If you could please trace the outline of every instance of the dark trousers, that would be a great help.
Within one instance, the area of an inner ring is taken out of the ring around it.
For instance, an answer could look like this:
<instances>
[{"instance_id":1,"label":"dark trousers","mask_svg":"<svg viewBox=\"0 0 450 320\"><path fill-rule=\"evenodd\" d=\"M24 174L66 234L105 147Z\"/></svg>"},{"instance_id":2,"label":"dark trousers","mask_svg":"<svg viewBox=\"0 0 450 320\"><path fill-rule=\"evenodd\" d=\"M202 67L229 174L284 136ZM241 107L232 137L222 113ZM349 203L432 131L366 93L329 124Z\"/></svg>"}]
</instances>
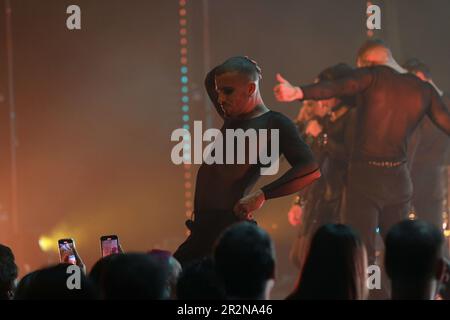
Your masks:
<instances>
[{"instance_id":1,"label":"dark trousers","mask_svg":"<svg viewBox=\"0 0 450 320\"><path fill-rule=\"evenodd\" d=\"M409 171L406 164L391 168L385 167L377 167L361 162L355 162L350 165L344 215L344 223L348 224L356 230L360 235L367 249L368 261L368 265L378 265L381 270L381 290L370 290L370 299L390 299L390 283L386 274L383 259L377 261L376 251L382 249L376 243L380 239L376 231L379 227L379 233L384 243L387 234L392 226L401 221L408 218L413 191Z\"/></svg>"},{"instance_id":2,"label":"dark trousers","mask_svg":"<svg viewBox=\"0 0 450 320\"><path fill-rule=\"evenodd\" d=\"M218 212L211 212L199 214L196 214L195 219L186 221L187 226L191 232L189 236L178 248L174 254L174 257L179 261L182 266L211 255L213 251L214 244L218 238L225 229L238 221L235 215L231 212L226 212L220 211Z\"/></svg>"},{"instance_id":3,"label":"dark trousers","mask_svg":"<svg viewBox=\"0 0 450 320\"><path fill-rule=\"evenodd\" d=\"M395 224L403 220L408 218L413 191L409 171L406 164L391 168L381 167L377 167L364 163L357 162L351 164L349 172L348 187L346 194L346 207L344 215L344 222L354 228L360 235L367 248L369 264L374 264L375 262L377 228L379 228L380 234L384 241L390 228Z\"/></svg>"}]
</instances>

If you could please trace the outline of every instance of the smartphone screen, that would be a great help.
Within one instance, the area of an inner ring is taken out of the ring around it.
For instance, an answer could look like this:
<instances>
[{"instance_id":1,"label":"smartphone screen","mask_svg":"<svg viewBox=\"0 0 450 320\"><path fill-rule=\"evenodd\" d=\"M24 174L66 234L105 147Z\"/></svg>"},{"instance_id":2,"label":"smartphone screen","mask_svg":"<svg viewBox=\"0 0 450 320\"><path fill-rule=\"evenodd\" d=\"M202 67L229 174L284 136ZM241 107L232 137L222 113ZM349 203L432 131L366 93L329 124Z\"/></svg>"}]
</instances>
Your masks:
<instances>
[{"instance_id":1,"label":"smartphone screen","mask_svg":"<svg viewBox=\"0 0 450 320\"><path fill-rule=\"evenodd\" d=\"M119 253L119 246L118 237L114 235L110 235L112 236L102 236L101 239L101 243L102 257L105 257L110 255Z\"/></svg>"},{"instance_id":2,"label":"smartphone screen","mask_svg":"<svg viewBox=\"0 0 450 320\"><path fill-rule=\"evenodd\" d=\"M63 263L77 264L75 253L74 255L74 241L71 239L62 239L58 241L59 250L60 254L60 261Z\"/></svg>"}]
</instances>

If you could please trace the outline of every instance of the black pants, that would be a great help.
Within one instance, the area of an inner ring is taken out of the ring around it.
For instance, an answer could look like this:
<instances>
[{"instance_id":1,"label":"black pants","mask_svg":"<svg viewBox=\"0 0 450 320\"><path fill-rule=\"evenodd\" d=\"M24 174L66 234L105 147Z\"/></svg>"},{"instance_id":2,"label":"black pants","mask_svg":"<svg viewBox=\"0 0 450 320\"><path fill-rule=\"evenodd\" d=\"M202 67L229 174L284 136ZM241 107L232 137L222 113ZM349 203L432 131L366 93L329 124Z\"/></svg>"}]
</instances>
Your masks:
<instances>
[{"instance_id":1,"label":"black pants","mask_svg":"<svg viewBox=\"0 0 450 320\"><path fill-rule=\"evenodd\" d=\"M186 225L190 229L191 233L187 239L180 245L174 254L174 256L180 263L183 267L191 262L212 255L214 245L217 239L226 228L239 221L235 215L231 212L226 212L220 211L218 212L213 212L198 214L195 215L195 221L190 220L186 221Z\"/></svg>"},{"instance_id":2,"label":"black pants","mask_svg":"<svg viewBox=\"0 0 450 320\"><path fill-rule=\"evenodd\" d=\"M344 217L344 223L348 224L356 230L360 235L367 249L368 261L369 265L379 265L381 272L381 290L370 290L370 299L390 299L390 283L386 274L383 260L376 257L376 250L381 249L376 242L380 239L376 231L378 227L383 243L390 228L397 223L408 218L410 209L413 190L409 172L406 164L391 168L383 167L377 167L364 163L357 162L350 165L349 173L348 186L346 194Z\"/></svg>"},{"instance_id":3,"label":"black pants","mask_svg":"<svg viewBox=\"0 0 450 320\"><path fill-rule=\"evenodd\" d=\"M360 162L355 162L350 165L348 181L348 188L346 194L346 207L344 215L344 222L354 228L360 235L366 246L369 261L369 265L375 263L376 243L376 231L378 227L383 240L384 240L390 228L395 224L403 220L408 218L413 191L409 171L406 164L391 168L372 166L366 163Z\"/></svg>"}]
</instances>

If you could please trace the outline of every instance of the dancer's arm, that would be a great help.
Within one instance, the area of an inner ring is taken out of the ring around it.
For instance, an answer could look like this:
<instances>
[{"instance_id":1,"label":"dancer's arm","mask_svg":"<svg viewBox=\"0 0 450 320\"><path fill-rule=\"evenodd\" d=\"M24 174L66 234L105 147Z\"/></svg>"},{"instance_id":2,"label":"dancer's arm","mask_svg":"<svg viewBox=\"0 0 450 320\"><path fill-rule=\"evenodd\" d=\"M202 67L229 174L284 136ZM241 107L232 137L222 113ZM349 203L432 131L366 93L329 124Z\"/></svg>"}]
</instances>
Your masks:
<instances>
[{"instance_id":1,"label":"dancer's arm","mask_svg":"<svg viewBox=\"0 0 450 320\"><path fill-rule=\"evenodd\" d=\"M205 86L207 93L217 112L220 116L222 118L224 118L224 112L222 108L218 102L218 94L216 90L215 83L215 72L217 68L217 67L213 69L207 74L207 75L205 79Z\"/></svg>"},{"instance_id":2,"label":"dancer's arm","mask_svg":"<svg viewBox=\"0 0 450 320\"><path fill-rule=\"evenodd\" d=\"M284 154L291 167L284 175L271 183L239 200L234 207L234 213L241 219L252 219L252 212L259 209L267 199L275 198L295 193L307 186L316 180L321 176L319 167L312 154L310 149L302 140L299 135L296 127L292 121L286 117L280 114L274 121L274 126L269 129L279 129L279 139L280 153Z\"/></svg>"},{"instance_id":3,"label":"dancer's arm","mask_svg":"<svg viewBox=\"0 0 450 320\"><path fill-rule=\"evenodd\" d=\"M294 193L299 191L320 177L320 172L319 167L310 149L300 137L296 128L292 121L280 114L275 121L275 127L279 129L280 135L280 154L281 152L292 167L286 173L279 178L261 189L266 199L276 198Z\"/></svg>"},{"instance_id":4,"label":"dancer's arm","mask_svg":"<svg viewBox=\"0 0 450 320\"><path fill-rule=\"evenodd\" d=\"M352 96L363 91L370 86L373 80L373 71L369 68L360 68L353 71L351 75L347 77L332 81L322 81L318 83L302 86L294 86L291 84L278 73L277 78L279 84L274 87L274 93L278 101L284 102L288 102L296 100L323 100L335 97L344 96Z\"/></svg>"}]
</instances>

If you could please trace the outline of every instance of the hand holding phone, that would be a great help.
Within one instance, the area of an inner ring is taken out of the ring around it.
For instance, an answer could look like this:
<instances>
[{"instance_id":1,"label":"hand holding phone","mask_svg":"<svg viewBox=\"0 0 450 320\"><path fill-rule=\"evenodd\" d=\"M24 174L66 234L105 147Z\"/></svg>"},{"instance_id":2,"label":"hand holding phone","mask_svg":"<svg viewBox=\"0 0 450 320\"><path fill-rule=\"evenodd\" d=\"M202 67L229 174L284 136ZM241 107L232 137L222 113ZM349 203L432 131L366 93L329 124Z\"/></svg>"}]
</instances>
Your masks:
<instances>
[{"instance_id":1,"label":"hand holding phone","mask_svg":"<svg viewBox=\"0 0 450 320\"><path fill-rule=\"evenodd\" d=\"M116 254L121 253L121 250L119 242L118 237L117 235L105 235L100 238L102 257L104 257L108 256L112 254Z\"/></svg>"}]
</instances>

